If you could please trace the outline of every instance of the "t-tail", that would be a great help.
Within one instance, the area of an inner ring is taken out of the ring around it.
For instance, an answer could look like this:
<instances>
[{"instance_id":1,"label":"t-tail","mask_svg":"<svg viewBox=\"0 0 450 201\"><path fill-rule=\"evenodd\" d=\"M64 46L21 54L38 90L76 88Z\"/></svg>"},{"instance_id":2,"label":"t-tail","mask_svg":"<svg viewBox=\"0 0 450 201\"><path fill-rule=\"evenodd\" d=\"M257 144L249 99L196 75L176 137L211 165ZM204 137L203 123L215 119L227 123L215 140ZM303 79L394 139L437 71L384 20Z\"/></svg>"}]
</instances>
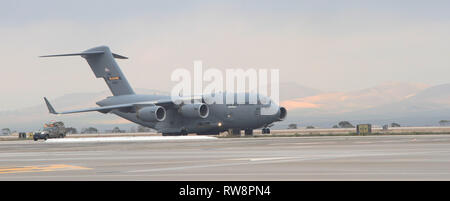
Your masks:
<instances>
[{"instance_id":1,"label":"t-tail","mask_svg":"<svg viewBox=\"0 0 450 201\"><path fill-rule=\"evenodd\" d=\"M119 59L128 59L128 58L111 52L108 46L100 46L85 51L81 53L65 54L40 56L43 57L49 57L72 56L81 56L86 59L92 70L97 78L103 78L114 96L134 94L134 92L127 80L120 69L114 58Z\"/></svg>"}]
</instances>

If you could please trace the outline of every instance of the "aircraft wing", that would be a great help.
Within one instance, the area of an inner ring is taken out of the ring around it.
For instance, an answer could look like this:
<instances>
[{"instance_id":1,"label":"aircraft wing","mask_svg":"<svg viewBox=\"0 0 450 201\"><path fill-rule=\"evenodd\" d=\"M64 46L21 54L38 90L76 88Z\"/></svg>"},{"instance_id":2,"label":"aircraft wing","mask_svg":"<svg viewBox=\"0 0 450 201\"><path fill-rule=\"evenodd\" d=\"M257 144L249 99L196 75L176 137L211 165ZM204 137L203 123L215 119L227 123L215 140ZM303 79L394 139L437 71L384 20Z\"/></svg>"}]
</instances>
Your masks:
<instances>
[{"instance_id":1,"label":"aircraft wing","mask_svg":"<svg viewBox=\"0 0 450 201\"><path fill-rule=\"evenodd\" d=\"M192 102L190 103L198 102L202 102L204 101L202 96L196 96L192 97L183 97L176 99L176 101L180 101L180 103L177 103L173 101L173 100L169 98L167 99L163 99L152 101L146 101L140 102L130 103L130 105L138 107L140 106L140 107L156 105L166 107L178 107L181 103L182 100L185 104L186 103Z\"/></svg>"},{"instance_id":2,"label":"aircraft wing","mask_svg":"<svg viewBox=\"0 0 450 201\"><path fill-rule=\"evenodd\" d=\"M119 109L132 107L135 105L133 104L124 104L109 106L97 107L93 108L89 108L85 109L75 110L60 112L56 112L55 110L48 100L44 97L44 99L46 103L48 109L51 114L67 114L76 113L89 112L96 111L104 113L107 113L114 109Z\"/></svg>"},{"instance_id":3,"label":"aircraft wing","mask_svg":"<svg viewBox=\"0 0 450 201\"><path fill-rule=\"evenodd\" d=\"M50 114L68 114L75 113L90 112L95 111L103 113L107 113L115 109L137 108L148 106L152 106L156 105L166 107L177 107L177 105L170 99L166 99L153 101L135 102L136 103L121 104L109 106L105 106L90 108L75 110L59 112L56 112L56 111L47 99L45 96L44 99ZM198 97L186 97L188 98L183 98L179 100L196 101L202 101L202 99Z\"/></svg>"}]
</instances>

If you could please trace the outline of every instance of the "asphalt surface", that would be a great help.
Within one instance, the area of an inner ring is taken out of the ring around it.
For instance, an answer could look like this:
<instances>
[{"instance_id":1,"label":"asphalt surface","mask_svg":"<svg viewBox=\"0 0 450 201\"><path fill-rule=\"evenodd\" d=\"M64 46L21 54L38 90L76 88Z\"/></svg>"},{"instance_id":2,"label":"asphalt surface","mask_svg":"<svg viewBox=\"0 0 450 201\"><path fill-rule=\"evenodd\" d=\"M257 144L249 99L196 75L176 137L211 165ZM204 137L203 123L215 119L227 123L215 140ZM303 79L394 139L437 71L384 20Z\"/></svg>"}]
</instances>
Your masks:
<instances>
[{"instance_id":1,"label":"asphalt surface","mask_svg":"<svg viewBox=\"0 0 450 201\"><path fill-rule=\"evenodd\" d=\"M411 135L410 136L300 137L237 138L143 141L135 140L116 142L67 142L63 143L38 141L0 141L0 180L278 180L419 180L450 180L450 135Z\"/></svg>"}]
</instances>

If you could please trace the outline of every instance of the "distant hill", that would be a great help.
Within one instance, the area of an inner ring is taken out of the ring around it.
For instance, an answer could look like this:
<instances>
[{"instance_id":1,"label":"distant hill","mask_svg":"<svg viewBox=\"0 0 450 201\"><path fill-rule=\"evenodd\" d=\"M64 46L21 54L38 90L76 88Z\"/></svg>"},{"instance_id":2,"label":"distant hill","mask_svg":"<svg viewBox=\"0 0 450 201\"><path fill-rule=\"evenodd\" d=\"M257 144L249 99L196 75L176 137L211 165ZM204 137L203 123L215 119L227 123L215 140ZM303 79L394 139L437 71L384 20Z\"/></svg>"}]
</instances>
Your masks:
<instances>
[{"instance_id":1,"label":"distant hill","mask_svg":"<svg viewBox=\"0 0 450 201\"><path fill-rule=\"evenodd\" d=\"M439 120L446 120L450 119L450 84L445 84L443 85L433 86L421 91L415 95L399 101L363 110L352 112L344 115L357 117L360 118L362 117L376 119L391 118L395 118L400 121L403 119L408 119L408 122L414 123L425 122L422 124L428 124L437 125Z\"/></svg>"},{"instance_id":2,"label":"distant hill","mask_svg":"<svg viewBox=\"0 0 450 201\"><path fill-rule=\"evenodd\" d=\"M304 112L309 111L322 114L336 114L371 108L381 105L400 101L416 95L416 94L429 87L428 85L409 83L386 83L381 85L365 89L347 92L341 92L321 93L313 96L301 97L283 101L281 104L290 110L303 110Z\"/></svg>"},{"instance_id":3,"label":"distant hill","mask_svg":"<svg viewBox=\"0 0 450 201\"><path fill-rule=\"evenodd\" d=\"M371 123L381 125L397 122L405 126L423 126L438 125L438 120L446 120L450 119L450 84L441 85L429 87L421 84L401 83L388 83L376 87L345 93L321 94L316 97L307 97L293 100L295 101L304 101L303 105L317 105L316 107L290 108L288 115L289 117L286 122L296 123L300 125L314 125L322 127L330 127L341 120L347 120L353 123ZM294 103L287 102L289 105Z\"/></svg>"},{"instance_id":4,"label":"distant hill","mask_svg":"<svg viewBox=\"0 0 450 201\"><path fill-rule=\"evenodd\" d=\"M99 128L100 130L111 129L117 124L122 129L137 125L128 121L110 114L104 114L96 112L64 115L50 115L42 99L42 102L36 106L10 111L0 111L0 128L10 128L11 130L22 131L33 131L39 129L46 122L52 120L65 122L67 127L74 127L78 129L89 127L91 126ZM92 93L76 93L64 95L55 99L48 97L53 106L59 111L83 108L92 107L96 107L95 102L112 95L109 91L102 91L104 92ZM140 89L136 89L136 93L151 94L164 94L166 93L156 90Z\"/></svg>"},{"instance_id":5,"label":"distant hill","mask_svg":"<svg viewBox=\"0 0 450 201\"><path fill-rule=\"evenodd\" d=\"M387 83L365 89L346 92L326 92L290 83L281 83L280 88L280 97L282 104L288 108L288 117L285 121L276 123L274 128L286 128L291 123L297 123L300 127L311 125L318 127L330 127L342 120L347 120L353 124L362 123L370 123L381 125L396 122L402 125L416 126L437 125L439 120L450 120L450 84L434 86L412 83ZM40 128L42 124L50 120L62 120L69 126L79 129L92 126L102 130L110 130L116 126L126 130L137 125L114 115L97 113L97 112L56 116L49 114L43 101L35 106L12 111L0 111L0 128L7 128L20 131L32 131ZM55 108L60 111L80 108L95 107L95 102L111 95L109 90L97 93L77 93L69 94L53 99L49 97ZM144 89L136 89L137 93L148 94L169 94L161 91Z\"/></svg>"},{"instance_id":6,"label":"distant hill","mask_svg":"<svg viewBox=\"0 0 450 201\"><path fill-rule=\"evenodd\" d=\"M121 130L139 126L126 120L110 114L102 114L97 112L63 115L53 115L49 114L43 100L35 106L16 110L6 111L0 111L0 128L10 128L11 130L22 131L33 131L38 129L46 122L52 120L56 120L65 122L67 126L79 129L92 126L102 130L110 130L116 126L119 126ZM95 102L112 95L108 90L96 93L74 93L64 95L55 99L48 97L53 106L59 111L83 108L92 107L96 107ZM317 94L321 91L291 83L283 83L279 85L282 90L281 95L282 100L291 97L303 97ZM167 95L170 93L157 90L143 89L136 89L136 92L142 94L162 94Z\"/></svg>"}]
</instances>

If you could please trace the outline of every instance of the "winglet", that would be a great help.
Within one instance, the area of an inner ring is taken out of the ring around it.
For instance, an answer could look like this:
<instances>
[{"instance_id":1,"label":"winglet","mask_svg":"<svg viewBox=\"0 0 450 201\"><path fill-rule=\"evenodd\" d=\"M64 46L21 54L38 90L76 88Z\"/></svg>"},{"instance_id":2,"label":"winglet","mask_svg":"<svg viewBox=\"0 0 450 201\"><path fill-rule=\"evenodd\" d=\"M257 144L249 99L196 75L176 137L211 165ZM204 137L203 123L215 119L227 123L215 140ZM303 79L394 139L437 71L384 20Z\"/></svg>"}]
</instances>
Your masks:
<instances>
[{"instance_id":1,"label":"winglet","mask_svg":"<svg viewBox=\"0 0 450 201\"><path fill-rule=\"evenodd\" d=\"M58 114L47 99L48 98L44 97L44 100L46 104L49 111L49 113L54 114Z\"/></svg>"}]
</instances>

